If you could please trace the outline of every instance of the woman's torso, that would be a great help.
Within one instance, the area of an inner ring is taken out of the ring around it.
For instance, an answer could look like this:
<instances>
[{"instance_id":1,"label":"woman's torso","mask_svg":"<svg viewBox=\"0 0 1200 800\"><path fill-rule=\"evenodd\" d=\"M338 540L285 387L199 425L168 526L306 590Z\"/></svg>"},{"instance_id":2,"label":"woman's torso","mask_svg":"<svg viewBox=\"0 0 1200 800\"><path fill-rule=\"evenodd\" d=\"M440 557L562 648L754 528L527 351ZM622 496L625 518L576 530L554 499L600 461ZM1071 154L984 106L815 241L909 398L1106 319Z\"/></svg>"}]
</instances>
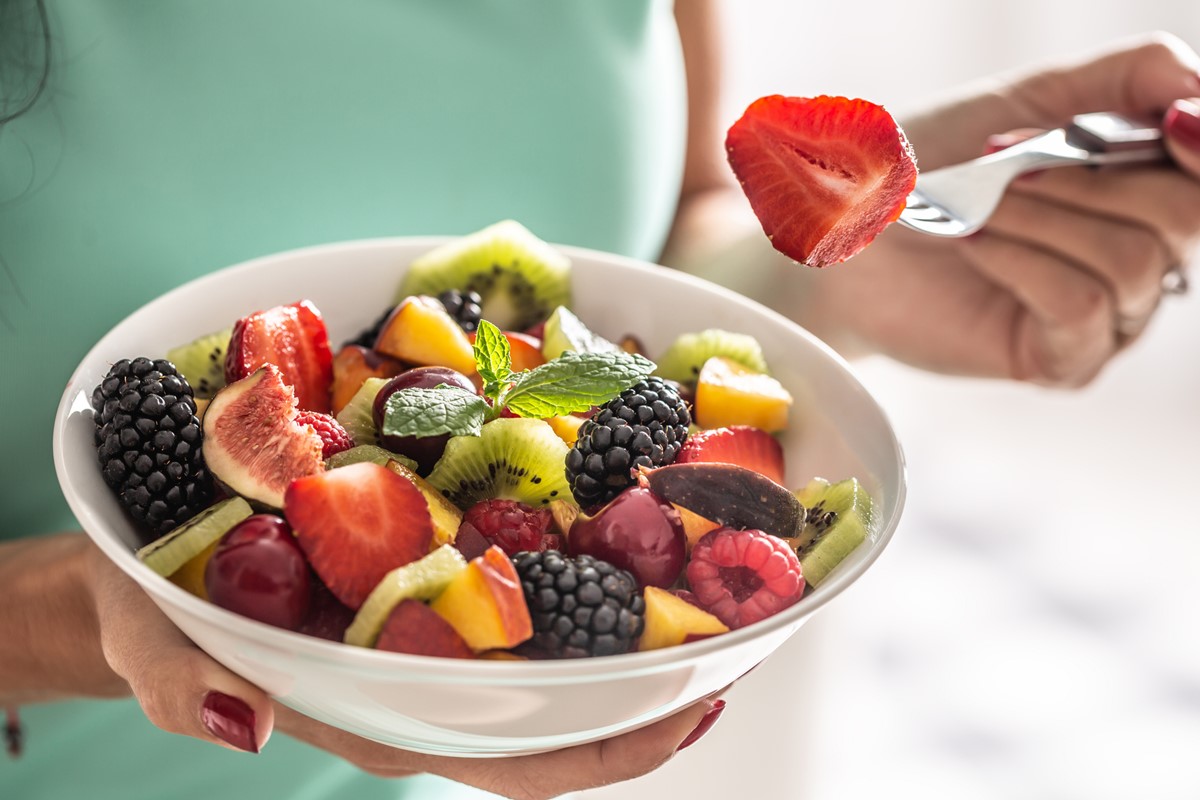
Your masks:
<instances>
[{"instance_id":1,"label":"woman's torso","mask_svg":"<svg viewBox=\"0 0 1200 800\"><path fill-rule=\"evenodd\" d=\"M73 527L54 478L49 435L58 397L74 365L103 333L144 302L193 277L264 253L335 240L409 234L464 233L503 218L517 218L544 239L655 258L672 219L682 167L685 115L681 56L668 0L607 0L603 3L378 0L358 3L196 1L167 3L48 0L54 57L48 90L33 111L0 130L0 351L6 376L0 381L0 540ZM357 776L293 742L275 740L257 760L153 731L131 703L77 703L26 711L30 752L19 762L0 764L0 796L18 798L65 796L57 792L86 787L90 796L151 797L321 797ZM365 780L352 796L363 797L392 788ZM162 349L177 343L163 330Z\"/></svg>"}]
</instances>

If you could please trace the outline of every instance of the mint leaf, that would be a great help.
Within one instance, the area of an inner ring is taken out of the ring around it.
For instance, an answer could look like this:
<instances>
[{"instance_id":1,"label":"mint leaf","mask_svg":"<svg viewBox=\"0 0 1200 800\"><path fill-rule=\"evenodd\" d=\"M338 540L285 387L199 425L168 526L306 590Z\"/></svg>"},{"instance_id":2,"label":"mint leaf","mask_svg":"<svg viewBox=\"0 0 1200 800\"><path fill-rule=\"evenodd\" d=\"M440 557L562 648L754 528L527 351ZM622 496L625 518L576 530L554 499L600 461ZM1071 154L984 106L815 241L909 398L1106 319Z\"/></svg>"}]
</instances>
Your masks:
<instances>
[{"instance_id":1,"label":"mint leaf","mask_svg":"<svg viewBox=\"0 0 1200 800\"><path fill-rule=\"evenodd\" d=\"M509 342L499 328L486 320L481 320L477 329L474 347L474 355L477 369L485 384L485 394L494 398L499 393L501 385L507 382L511 374L511 354Z\"/></svg>"},{"instance_id":2,"label":"mint leaf","mask_svg":"<svg viewBox=\"0 0 1200 800\"><path fill-rule=\"evenodd\" d=\"M404 436L425 437L443 434L454 436L465 435L480 435L483 422L490 411L488 403L481 397L459 387L442 385L434 389L418 388L403 389L392 394L386 402L382 427L382 433L387 436Z\"/></svg>"},{"instance_id":3,"label":"mint leaf","mask_svg":"<svg viewBox=\"0 0 1200 800\"><path fill-rule=\"evenodd\" d=\"M522 417L542 418L585 411L609 400L652 373L656 368L655 364L639 355L624 352L582 353L567 351L554 360L534 369L513 375L514 383L504 398L504 406Z\"/></svg>"}]
</instances>

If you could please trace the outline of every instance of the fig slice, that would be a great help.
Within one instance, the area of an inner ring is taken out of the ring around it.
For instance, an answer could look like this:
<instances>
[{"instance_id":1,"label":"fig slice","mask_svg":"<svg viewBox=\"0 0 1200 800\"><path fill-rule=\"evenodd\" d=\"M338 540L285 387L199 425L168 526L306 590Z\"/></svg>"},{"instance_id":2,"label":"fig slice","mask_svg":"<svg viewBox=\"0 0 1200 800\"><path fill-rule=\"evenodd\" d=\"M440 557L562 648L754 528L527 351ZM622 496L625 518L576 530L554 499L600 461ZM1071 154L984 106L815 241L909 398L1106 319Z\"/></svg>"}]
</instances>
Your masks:
<instances>
[{"instance_id":1,"label":"fig slice","mask_svg":"<svg viewBox=\"0 0 1200 800\"><path fill-rule=\"evenodd\" d=\"M727 463L686 463L669 465L641 472L640 479L652 492L672 503L720 525L742 530L755 529L780 537L795 537L805 521L806 511L793 494L770 479L751 469Z\"/></svg>"},{"instance_id":2,"label":"fig slice","mask_svg":"<svg viewBox=\"0 0 1200 800\"><path fill-rule=\"evenodd\" d=\"M276 509L283 508L284 492L293 479L324 472L321 437L309 426L296 425L297 401L292 387L284 383L281 371L269 362L246 377L228 385L217 393L205 413L204 422L203 455L211 473L232 491L248 500Z\"/></svg>"}]
</instances>

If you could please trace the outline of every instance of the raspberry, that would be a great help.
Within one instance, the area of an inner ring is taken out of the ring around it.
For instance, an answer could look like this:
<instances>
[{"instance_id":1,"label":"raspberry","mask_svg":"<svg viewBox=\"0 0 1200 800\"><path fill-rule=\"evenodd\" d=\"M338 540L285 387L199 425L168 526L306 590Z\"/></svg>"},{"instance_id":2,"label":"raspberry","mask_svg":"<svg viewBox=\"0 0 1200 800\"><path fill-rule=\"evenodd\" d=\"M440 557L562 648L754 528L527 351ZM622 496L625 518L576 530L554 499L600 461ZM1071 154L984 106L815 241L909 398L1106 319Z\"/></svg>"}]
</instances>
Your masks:
<instances>
[{"instance_id":1,"label":"raspberry","mask_svg":"<svg viewBox=\"0 0 1200 800\"><path fill-rule=\"evenodd\" d=\"M517 501L493 498L478 502L465 512L460 528L470 526L490 543L498 546L510 557L521 551L542 551L544 538L553 523L551 512L547 508L534 509Z\"/></svg>"},{"instance_id":2,"label":"raspberry","mask_svg":"<svg viewBox=\"0 0 1200 800\"><path fill-rule=\"evenodd\" d=\"M766 618L797 602L804 592L805 584L799 560L792 549L781 539L758 530L737 530L723 527L711 531L699 540L693 549L686 573L688 582L700 605L732 629L739 628Z\"/></svg>"},{"instance_id":3,"label":"raspberry","mask_svg":"<svg viewBox=\"0 0 1200 800\"><path fill-rule=\"evenodd\" d=\"M310 425L319 435L323 443L322 458L327 460L334 454L348 450L355 446L353 439L336 419L328 415L312 411L301 411L297 416L295 421L297 425Z\"/></svg>"}]
</instances>

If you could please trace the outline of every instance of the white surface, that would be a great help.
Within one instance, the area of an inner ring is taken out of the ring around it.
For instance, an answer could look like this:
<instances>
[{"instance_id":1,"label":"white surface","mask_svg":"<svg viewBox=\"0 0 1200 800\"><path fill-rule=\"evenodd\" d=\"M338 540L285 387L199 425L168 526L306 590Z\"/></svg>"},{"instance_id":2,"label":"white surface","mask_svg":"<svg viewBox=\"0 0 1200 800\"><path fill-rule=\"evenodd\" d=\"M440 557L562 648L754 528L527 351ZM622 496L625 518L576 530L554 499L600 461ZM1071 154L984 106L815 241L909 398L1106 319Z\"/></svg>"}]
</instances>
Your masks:
<instances>
[{"instance_id":1,"label":"white surface","mask_svg":"<svg viewBox=\"0 0 1200 800\"><path fill-rule=\"evenodd\" d=\"M91 393L116 359L171 346L154 338L169 323L182 342L226 326L245 313L304 297L323 312L333 341L341 341L372 322L381 300L395 292L405 265L443 240L392 239L310 248L254 261L203 277L152 302L121 322L88 353L68 384L55 425L54 456L64 494L85 530L114 562L134 578L182 630L213 657L298 710L363 736L413 750L443 754L528 753L604 738L658 719L726 686L770 654L813 613L857 579L881 553L897 523L905 492L903 464L893 433L880 409L837 357L803 330L776 314L687 275L621 258L570 248L576 313L611 340L634 331L652 353L662 352L680 333L698 330L696 320L756 336L780 381L797 397L793 418L804 422L789 429L782 442L791 466L826 474L857 474L876 502L878 526L871 541L854 552L800 603L752 626L685 646L609 658L531 662L464 661L402 655L331 643L258 623L200 600L151 571L131 555L139 537L101 478L95 459L93 418L88 407ZM612 306L606 288L615 281L641 290Z\"/></svg>"},{"instance_id":2,"label":"white surface","mask_svg":"<svg viewBox=\"0 0 1200 800\"><path fill-rule=\"evenodd\" d=\"M909 459L911 489L904 519L888 552L868 575L728 694L728 711L703 741L645 779L583 795L592 799L727 798L1031 800L1192 799L1200 797L1200 645L1195 618L1200 606L1200 292L1197 263L1190 297L1168 299L1145 337L1086 391L1062 392L925 375L878 359L857 368L892 416ZM901 111L945 87L1033 60L1088 49L1115 38L1156 28L1169 29L1200 47L1200 4L1188 0L1008 2L822 3L781 1L726 4L730 67L724 119L732 120L761 93L837 93L866 97Z\"/></svg>"}]
</instances>

